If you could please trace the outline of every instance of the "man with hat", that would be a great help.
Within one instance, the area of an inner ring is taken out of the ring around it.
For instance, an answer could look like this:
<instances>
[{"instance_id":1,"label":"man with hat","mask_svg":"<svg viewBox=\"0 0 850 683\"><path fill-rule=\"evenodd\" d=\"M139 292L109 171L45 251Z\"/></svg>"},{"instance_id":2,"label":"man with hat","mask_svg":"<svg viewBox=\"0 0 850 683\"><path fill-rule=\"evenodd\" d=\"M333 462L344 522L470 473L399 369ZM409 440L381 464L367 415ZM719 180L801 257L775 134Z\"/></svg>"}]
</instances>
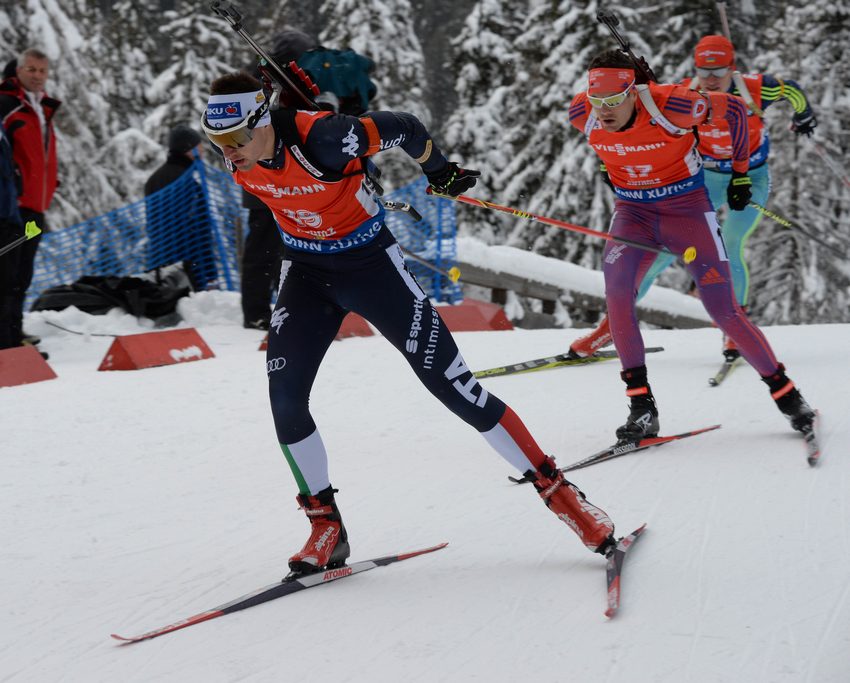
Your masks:
<instances>
[{"instance_id":1,"label":"man with hat","mask_svg":"<svg viewBox=\"0 0 850 683\"><path fill-rule=\"evenodd\" d=\"M214 80L201 127L221 152L237 183L263 201L273 212L285 248L278 299L271 317L267 356L270 400L278 441L298 486L297 500L312 526L308 542L288 561L293 576L342 565L349 555L349 541L329 478L327 452L310 411L310 393L321 363L348 312L361 314L402 354L423 385L451 411L479 432L493 449L532 482L548 508L579 535L586 548L604 554L615 545L612 520L562 475L553 458L544 454L519 417L475 379L438 312L405 265L402 251L384 222L384 209L365 170L366 158L397 146L418 163L435 192L456 196L475 186L479 173L448 161L419 120L409 113L377 111L358 116L322 111L302 111L285 105L273 112L258 80L245 73L231 73ZM351 443L349 455L368 459L368 445ZM363 426L367 431L388 428L378 409L374 424ZM404 472L404 453L399 453L399 465ZM479 481L466 482L472 493ZM471 457L460 452L453 457Z\"/></svg>"},{"instance_id":2,"label":"man with hat","mask_svg":"<svg viewBox=\"0 0 850 683\"><path fill-rule=\"evenodd\" d=\"M714 93L730 93L740 97L746 104L749 141L749 164L748 175L751 186L751 201L766 207L770 189L770 177L767 163L770 141L763 117L763 111L782 98L790 103L794 110L791 120L791 129L798 135L811 136L816 125L815 115L803 91L795 81L781 79L769 74L754 74L742 75L736 70L734 47L728 39L719 35L707 35L699 41L694 51L696 77L689 81L689 88ZM727 203L726 191L733 174L733 142L729 126L724 122L705 122L698 127L699 142L698 150L704 160L705 182L714 209L718 210ZM728 256L736 301L746 310L749 294L749 272L743 253L747 240L761 221L762 213L748 204L739 210L728 210L721 229ZM572 343L571 352L576 357L589 355L611 341L607 315L595 330ZM661 255L648 270L639 287L638 300L643 297L657 276L674 261L673 256ZM724 335L723 355L731 363L741 355L734 342L728 335Z\"/></svg>"}]
</instances>

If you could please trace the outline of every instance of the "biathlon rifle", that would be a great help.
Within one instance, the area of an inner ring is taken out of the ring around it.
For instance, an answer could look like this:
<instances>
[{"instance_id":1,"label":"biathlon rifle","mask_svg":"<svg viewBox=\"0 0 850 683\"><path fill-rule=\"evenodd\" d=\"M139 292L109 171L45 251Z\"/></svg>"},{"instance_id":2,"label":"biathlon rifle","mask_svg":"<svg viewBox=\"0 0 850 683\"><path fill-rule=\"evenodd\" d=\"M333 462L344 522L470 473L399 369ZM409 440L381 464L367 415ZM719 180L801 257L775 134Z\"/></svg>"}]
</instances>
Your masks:
<instances>
[{"instance_id":1,"label":"biathlon rifle","mask_svg":"<svg viewBox=\"0 0 850 683\"><path fill-rule=\"evenodd\" d=\"M620 33L617 28L620 24L619 20L613 12L607 12L604 10L597 11L597 20L606 26L612 35L620 45L620 50L631 58L634 64L638 76L637 83L657 82L656 76L644 57L637 57L632 50L629 41L624 38Z\"/></svg>"},{"instance_id":2,"label":"biathlon rifle","mask_svg":"<svg viewBox=\"0 0 850 683\"><path fill-rule=\"evenodd\" d=\"M319 106L306 91L315 90L314 95L319 91L302 69L292 62L285 68L278 64L245 30L242 25L242 15L231 2L224 0L214 0L210 5L212 11L227 21L233 29L251 48L258 56L260 60L258 68L265 82L271 84L270 109L278 109L280 96L285 92L288 103L299 108L315 111L319 110Z\"/></svg>"}]
</instances>

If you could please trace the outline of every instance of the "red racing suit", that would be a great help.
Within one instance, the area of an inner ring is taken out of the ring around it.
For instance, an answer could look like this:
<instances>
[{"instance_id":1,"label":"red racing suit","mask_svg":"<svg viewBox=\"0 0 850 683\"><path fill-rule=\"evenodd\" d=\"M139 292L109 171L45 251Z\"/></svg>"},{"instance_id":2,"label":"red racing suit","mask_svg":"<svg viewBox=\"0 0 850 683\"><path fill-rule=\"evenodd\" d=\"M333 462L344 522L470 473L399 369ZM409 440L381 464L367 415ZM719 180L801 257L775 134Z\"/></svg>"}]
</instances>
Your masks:
<instances>
[{"instance_id":1,"label":"red racing suit","mask_svg":"<svg viewBox=\"0 0 850 683\"><path fill-rule=\"evenodd\" d=\"M618 197L634 201L651 201L688 192L703 184L702 172L703 161L697 150L697 138L693 135L677 135L669 132L654 119L638 97L635 103L635 116L632 125L623 131L606 132L598 124L584 92L573 98L569 112L570 123L588 136L589 143L604 164ZM726 124L732 139L732 168L744 172L748 169L749 143L746 108L741 99L722 93L701 93L680 85L649 83L649 93L663 116L673 125L683 129L694 128L704 123Z\"/></svg>"}]
</instances>

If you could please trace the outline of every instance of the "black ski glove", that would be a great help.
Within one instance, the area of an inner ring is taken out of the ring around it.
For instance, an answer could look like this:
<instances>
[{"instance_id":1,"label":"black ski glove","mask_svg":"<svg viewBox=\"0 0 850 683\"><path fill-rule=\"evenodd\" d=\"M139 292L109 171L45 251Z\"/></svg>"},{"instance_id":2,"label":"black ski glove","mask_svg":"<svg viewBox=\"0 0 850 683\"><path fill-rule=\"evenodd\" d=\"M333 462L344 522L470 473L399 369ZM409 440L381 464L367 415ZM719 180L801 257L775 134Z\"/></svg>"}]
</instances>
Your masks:
<instances>
[{"instance_id":1,"label":"black ski glove","mask_svg":"<svg viewBox=\"0 0 850 683\"><path fill-rule=\"evenodd\" d=\"M796 135L806 135L807 137L811 137L817 124L816 118L813 112L811 110L801 113L795 113L792 118L791 129Z\"/></svg>"},{"instance_id":2,"label":"black ski glove","mask_svg":"<svg viewBox=\"0 0 850 683\"><path fill-rule=\"evenodd\" d=\"M736 211L741 211L747 208L752 195L752 181L746 172L733 171L731 180L727 188L727 202L730 209Z\"/></svg>"},{"instance_id":3,"label":"black ski glove","mask_svg":"<svg viewBox=\"0 0 850 683\"><path fill-rule=\"evenodd\" d=\"M439 171L426 174L431 189L436 193L457 197L475 186L477 179L481 176L480 171L460 168L456 162L448 162L445 168Z\"/></svg>"}]
</instances>

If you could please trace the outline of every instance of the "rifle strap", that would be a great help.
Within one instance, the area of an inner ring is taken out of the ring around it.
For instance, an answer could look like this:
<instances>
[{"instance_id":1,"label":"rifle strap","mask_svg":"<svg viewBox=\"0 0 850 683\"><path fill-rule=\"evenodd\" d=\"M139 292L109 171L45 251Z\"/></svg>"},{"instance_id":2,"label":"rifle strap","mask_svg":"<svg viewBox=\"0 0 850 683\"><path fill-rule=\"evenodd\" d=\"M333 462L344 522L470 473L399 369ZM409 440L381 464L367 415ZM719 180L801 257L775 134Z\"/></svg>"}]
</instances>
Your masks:
<instances>
[{"instance_id":1,"label":"rifle strap","mask_svg":"<svg viewBox=\"0 0 850 683\"><path fill-rule=\"evenodd\" d=\"M732 79L738 91L738 96L742 98L750 111L759 117L763 117L764 113L756 104L749 89L746 85L740 72L736 70L733 72ZM689 88L692 90L699 90L700 82L698 78L695 77L690 80Z\"/></svg>"},{"instance_id":2,"label":"rifle strap","mask_svg":"<svg viewBox=\"0 0 850 683\"><path fill-rule=\"evenodd\" d=\"M650 90L647 84L638 84L635 87L641 102L644 107L651 116L652 122L660 126L666 131L674 135L684 135L694 132L689 128L682 128L674 124L666 118L660 110L652 97Z\"/></svg>"}]
</instances>

